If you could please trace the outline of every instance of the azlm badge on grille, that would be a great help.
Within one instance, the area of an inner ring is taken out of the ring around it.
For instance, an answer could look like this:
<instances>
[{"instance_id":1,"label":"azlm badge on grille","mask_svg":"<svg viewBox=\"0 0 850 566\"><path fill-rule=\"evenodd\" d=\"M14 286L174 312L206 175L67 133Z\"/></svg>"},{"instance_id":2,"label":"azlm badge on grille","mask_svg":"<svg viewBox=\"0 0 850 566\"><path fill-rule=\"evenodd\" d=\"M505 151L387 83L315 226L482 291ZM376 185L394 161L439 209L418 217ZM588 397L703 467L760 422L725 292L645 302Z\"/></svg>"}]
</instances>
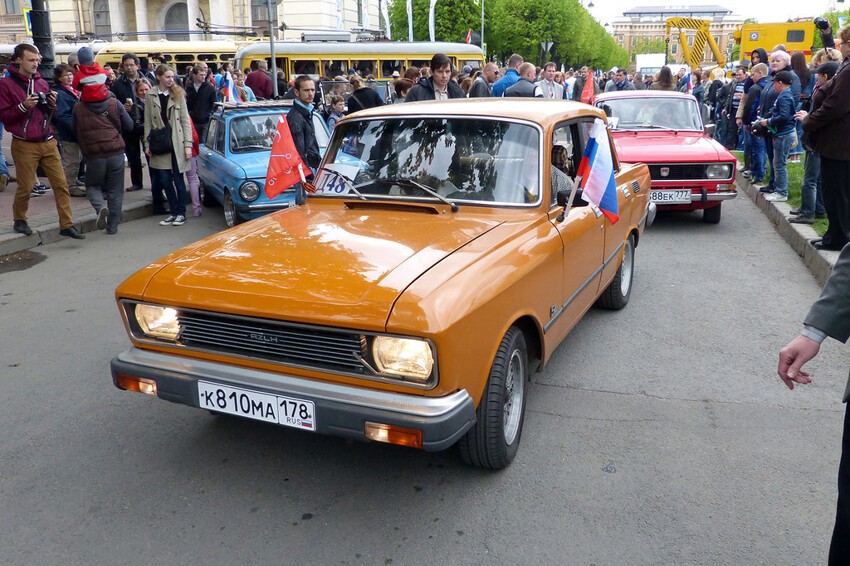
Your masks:
<instances>
[{"instance_id":1,"label":"azlm badge on grille","mask_svg":"<svg viewBox=\"0 0 850 566\"><path fill-rule=\"evenodd\" d=\"M670 173L670 168L668 167L661 167L660 170L660 175L663 177L668 177Z\"/></svg>"}]
</instances>

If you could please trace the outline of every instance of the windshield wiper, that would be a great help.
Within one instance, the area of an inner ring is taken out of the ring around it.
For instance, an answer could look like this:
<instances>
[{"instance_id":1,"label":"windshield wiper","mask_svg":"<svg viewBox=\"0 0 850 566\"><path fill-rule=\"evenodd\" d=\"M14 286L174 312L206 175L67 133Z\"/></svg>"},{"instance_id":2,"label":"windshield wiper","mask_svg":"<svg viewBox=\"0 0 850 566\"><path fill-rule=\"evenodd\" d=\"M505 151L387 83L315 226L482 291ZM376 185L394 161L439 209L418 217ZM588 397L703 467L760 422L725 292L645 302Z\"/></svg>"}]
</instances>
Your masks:
<instances>
[{"instance_id":1,"label":"windshield wiper","mask_svg":"<svg viewBox=\"0 0 850 566\"><path fill-rule=\"evenodd\" d=\"M354 185L354 181L339 171L333 169L326 165L326 166L322 168L325 171L333 174L341 178L347 182L346 189L356 194L360 199L366 201L370 200L360 192Z\"/></svg>"},{"instance_id":2,"label":"windshield wiper","mask_svg":"<svg viewBox=\"0 0 850 566\"><path fill-rule=\"evenodd\" d=\"M678 129L665 126L658 125L652 124L642 124L638 126L639 128L656 129L660 129L668 131L678 131Z\"/></svg>"},{"instance_id":3,"label":"windshield wiper","mask_svg":"<svg viewBox=\"0 0 850 566\"><path fill-rule=\"evenodd\" d=\"M458 205L454 202L441 195L434 189L428 186L414 180L406 178L396 178L394 179L381 179L380 182L399 184L408 184L425 192L451 207L451 212L457 212L459 209Z\"/></svg>"}]
</instances>

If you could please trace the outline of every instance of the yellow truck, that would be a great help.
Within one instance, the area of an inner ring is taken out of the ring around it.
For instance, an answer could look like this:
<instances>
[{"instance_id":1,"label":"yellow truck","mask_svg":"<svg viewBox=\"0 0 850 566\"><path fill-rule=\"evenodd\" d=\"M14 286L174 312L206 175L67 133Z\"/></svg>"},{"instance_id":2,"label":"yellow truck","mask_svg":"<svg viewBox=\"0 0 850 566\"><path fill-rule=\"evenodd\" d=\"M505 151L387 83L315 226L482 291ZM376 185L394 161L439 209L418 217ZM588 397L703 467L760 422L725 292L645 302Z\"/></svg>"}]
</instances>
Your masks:
<instances>
[{"instance_id":1,"label":"yellow truck","mask_svg":"<svg viewBox=\"0 0 850 566\"><path fill-rule=\"evenodd\" d=\"M805 54L807 61L811 60L813 53L813 46L815 39L816 27L812 20L792 22L743 24L737 28L733 35L735 41L740 47L740 60L750 60L753 50L760 47L770 53L774 47L780 44L784 45L787 52L792 53L799 51Z\"/></svg>"}]
</instances>

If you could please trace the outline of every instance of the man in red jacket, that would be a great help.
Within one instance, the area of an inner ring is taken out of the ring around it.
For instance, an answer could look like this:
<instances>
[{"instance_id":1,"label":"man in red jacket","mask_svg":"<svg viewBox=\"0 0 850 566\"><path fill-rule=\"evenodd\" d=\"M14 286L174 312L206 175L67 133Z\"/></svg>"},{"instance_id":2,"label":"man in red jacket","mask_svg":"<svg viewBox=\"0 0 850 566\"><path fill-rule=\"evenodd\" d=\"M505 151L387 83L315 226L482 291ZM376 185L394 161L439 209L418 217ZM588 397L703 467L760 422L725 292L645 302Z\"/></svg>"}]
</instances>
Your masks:
<instances>
[{"instance_id":1,"label":"man in red jacket","mask_svg":"<svg viewBox=\"0 0 850 566\"><path fill-rule=\"evenodd\" d=\"M69 193L56 140L54 139L50 119L55 110L56 95L37 72L40 56L38 49L32 44L19 44L14 49L8 77L0 80L0 120L12 136L11 150L15 165L18 186L13 205L14 231L28 236L34 233L26 221L31 189L37 180L36 169L40 164L47 175L53 190L60 222L60 234L75 239L86 238L74 227Z\"/></svg>"},{"instance_id":2,"label":"man in red jacket","mask_svg":"<svg viewBox=\"0 0 850 566\"><path fill-rule=\"evenodd\" d=\"M247 75L244 83L251 88L257 98L262 99L272 99L273 95L273 85L270 77L267 72L267 64L264 60L257 63L257 69Z\"/></svg>"}]
</instances>

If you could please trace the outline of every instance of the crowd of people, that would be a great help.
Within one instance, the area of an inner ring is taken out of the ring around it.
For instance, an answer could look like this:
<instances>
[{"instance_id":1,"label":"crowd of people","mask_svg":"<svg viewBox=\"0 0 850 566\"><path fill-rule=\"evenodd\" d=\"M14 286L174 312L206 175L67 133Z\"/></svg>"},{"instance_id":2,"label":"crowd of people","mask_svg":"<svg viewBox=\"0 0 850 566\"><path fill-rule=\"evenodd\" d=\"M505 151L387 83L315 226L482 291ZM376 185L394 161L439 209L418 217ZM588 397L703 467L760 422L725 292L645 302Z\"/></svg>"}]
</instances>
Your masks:
<instances>
[{"instance_id":1,"label":"crowd of people","mask_svg":"<svg viewBox=\"0 0 850 566\"><path fill-rule=\"evenodd\" d=\"M12 157L17 166L14 230L30 235L26 214L29 199L47 192L35 177L38 169L50 180L64 235L82 238L73 225L68 197L88 197L98 216L98 226L116 234L121 212L124 159L131 170L129 191L142 190L145 166L149 171L154 213L168 216L159 223L167 227L184 225L189 202L194 216L201 214L197 160L199 142L205 138L216 101L254 102L279 96L295 100L297 107L311 113L321 110L331 130L344 115L384 104L460 98L529 97L583 101L602 92L626 90L668 90L692 93L715 124L715 138L729 148L744 151L744 173L774 202L788 200L787 163L806 155L802 206L792 211L791 223L810 223L825 215L831 227L817 247L837 250L847 242L850 229L850 187L846 187L848 153L842 136L833 137L835 100L847 101L846 89L824 86L843 82L849 39L846 27L839 32L841 47L835 48L830 29L823 32L825 47L807 64L803 53L787 53L781 45L770 50L756 49L728 81L720 68L708 74L700 68L675 74L666 66L646 77L619 67L605 73L585 68L560 70L553 61L538 67L514 53L503 68L490 61L481 68L455 68L448 57L438 53L425 65L397 71L383 90L371 75L362 77L352 68L347 75L319 81L303 75L288 83L279 71L276 86L264 60L253 69L236 70L224 62L214 74L204 61L185 67L182 78L164 63L152 70L132 52L124 54L119 72L98 65L87 46L56 67L52 90L36 71L41 56L32 44L17 45L5 78L0 81L0 121L12 135ZM0 192L12 178L4 160L0 158ZM305 162L317 161L311 151ZM313 97L308 100L303 90L309 89Z\"/></svg>"}]
</instances>

